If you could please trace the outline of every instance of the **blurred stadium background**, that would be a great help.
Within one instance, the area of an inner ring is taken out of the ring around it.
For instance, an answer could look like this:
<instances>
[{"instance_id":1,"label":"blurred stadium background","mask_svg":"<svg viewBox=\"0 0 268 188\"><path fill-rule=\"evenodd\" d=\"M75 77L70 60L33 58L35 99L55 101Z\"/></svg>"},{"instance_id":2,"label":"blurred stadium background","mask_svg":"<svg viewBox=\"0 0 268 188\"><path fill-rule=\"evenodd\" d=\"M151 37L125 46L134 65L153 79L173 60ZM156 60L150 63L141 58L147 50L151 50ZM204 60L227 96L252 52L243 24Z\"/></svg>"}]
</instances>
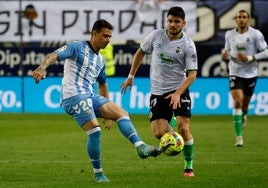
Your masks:
<instances>
[{"instance_id":1,"label":"blurred stadium background","mask_svg":"<svg viewBox=\"0 0 268 188\"><path fill-rule=\"evenodd\" d=\"M249 1L222 1L202 0L198 1L154 0L125 0L121 1L105 0L78 0L74 1L62 0L58 1L48 0L23 0L0 0L0 112L51 113L63 113L59 104L61 79L63 62L57 62L48 69L48 77L38 85L34 84L31 76L32 72L41 62L45 55L63 45L70 40L89 40L92 24L96 19L105 18L114 25L114 30L111 48L102 53L112 54L110 68L111 72L107 72L110 90L110 96L112 100L121 105L132 114L147 114L148 110L149 84L148 75L150 60L150 55L145 59L136 76L135 85L132 92L121 96L120 84L128 74L132 58L142 39L153 29L165 27L165 21L167 10L172 6L182 6L185 10L187 23L185 32L191 36L195 42L197 47L199 64L198 78L191 88L191 94L193 101L193 114L231 114L232 102L229 92L227 63L221 60L220 54L224 44L224 35L227 29L235 28L234 16L239 9L246 9L251 15L251 25L258 28L264 35L267 42L268 36L268 14L267 10L268 4L267 0ZM268 115L268 60L261 60L259 64L259 79L255 93L251 103L249 113L255 115Z\"/></svg>"}]
</instances>

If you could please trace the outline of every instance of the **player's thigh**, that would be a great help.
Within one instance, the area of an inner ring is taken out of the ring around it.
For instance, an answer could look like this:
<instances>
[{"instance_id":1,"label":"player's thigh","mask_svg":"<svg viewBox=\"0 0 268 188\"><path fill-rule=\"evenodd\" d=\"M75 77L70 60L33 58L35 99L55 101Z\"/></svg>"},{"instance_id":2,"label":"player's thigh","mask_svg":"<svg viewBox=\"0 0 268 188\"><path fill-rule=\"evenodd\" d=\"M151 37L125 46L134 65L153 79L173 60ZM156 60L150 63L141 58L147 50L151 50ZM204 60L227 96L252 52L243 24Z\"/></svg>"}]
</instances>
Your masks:
<instances>
[{"instance_id":1,"label":"player's thigh","mask_svg":"<svg viewBox=\"0 0 268 188\"><path fill-rule=\"evenodd\" d=\"M245 81L247 81L243 78L242 78L235 76L230 76L229 85L230 91L232 96L235 101L239 101L242 102L243 96L243 91L245 87Z\"/></svg>"},{"instance_id":2,"label":"player's thigh","mask_svg":"<svg viewBox=\"0 0 268 188\"><path fill-rule=\"evenodd\" d=\"M154 135L157 139L160 139L164 134L170 130L168 122L166 119L156 119L152 121L151 122L151 129Z\"/></svg>"},{"instance_id":3,"label":"player's thigh","mask_svg":"<svg viewBox=\"0 0 268 188\"><path fill-rule=\"evenodd\" d=\"M237 101L241 101L242 102L244 94L243 95L243 90L241 89L232 89L231 92L231 94L234 100Z\"/></svg>"},{"instance_id":4,"label":"player's thigh","mask_svg":"<svg viewBox=\"0 0 268 188\"><path fill-rule=\"evenodd\" d=\"M98 125L98 122L91 120L96 119L92 104L92 99L89 97L85 95L77 95L63 100L62 105L62 106L66 113L72 116L79 125L81 127L86 124L86 123L91 122L90 125L93 127Z\"/></svg>"},{"instance_id":5,"label":"player's thigh","mask_svg":"<svg viewBox=\"0 0 268 188\"><path fill-rule=\"evenodd\" d=\"M178 117L183 117L190 118L192 114L191 111L191 102L190 91L188 90L184 92L181 96L180 100L181 106L178 108L174 110L174 114L176 117L180 116Z\"/></svg>"},{"instance_id":6,"label":"player's thigh","mask_svg":"<svg viewBox=\"0 0 268 188\"><path fill-rule=\"evenodd\" d=\"M250 100L251 102L251 97L253 96L248 96L244 95L243 101L243 105L245 102L245 104L249 104Z\"/></svg>"},{"instance_id":7,"label":"player's thigh","mask_svg":"<svg viewBox=\"0 0 268 188\"><path fill-rule=\"evenodd\" d=\"M92 97L93 99L94 113L95 111L96 117L97 117L109 119L114 120L116 120L121 117L127 115L127 114L120 106L106 98L99 95L96 95Z\"/></svg>"},{"instance_id":8,"label":"player's thigh","mask_svg":"<svg viewBox=\"0 0 268 188\"><path fill-rule=\"evenodd\" d=\"M152 122L155 120L162 119L166 119L164 120L170 121L172 117L173 113L172 109L169 105L170 103L170 99L165 99L165 96L169 95L167 94L165 95L159 96L155 95L151 95L150 100L150 109L149 114L150 122ZM156 122L158 122L157 120Z\"/></svg>"},{"instance_id":9,"label":"player's thigh","mask_svg":"<svg viewBox=\"0 0 268 188\"><path fill-rule=\"evenodd\" d=\"M245 79L245 85L243 91L244 95L250 98L254 93L255 88L257 81L257 77L255 77L251 78Z\"/></svg>"},{"instance_id":10,"label":"player's thigh","mask_svg":"<svg viewBox=\"0 0 268 188\"><path fill-rule=\"evenodd\" d=\"M111 101L108 102L99 107L99 112L102 118L110 119L112 120L116 120L123 116L128 116L128 113L118 105L115 103Z\"/></svg>"}]
</instances>

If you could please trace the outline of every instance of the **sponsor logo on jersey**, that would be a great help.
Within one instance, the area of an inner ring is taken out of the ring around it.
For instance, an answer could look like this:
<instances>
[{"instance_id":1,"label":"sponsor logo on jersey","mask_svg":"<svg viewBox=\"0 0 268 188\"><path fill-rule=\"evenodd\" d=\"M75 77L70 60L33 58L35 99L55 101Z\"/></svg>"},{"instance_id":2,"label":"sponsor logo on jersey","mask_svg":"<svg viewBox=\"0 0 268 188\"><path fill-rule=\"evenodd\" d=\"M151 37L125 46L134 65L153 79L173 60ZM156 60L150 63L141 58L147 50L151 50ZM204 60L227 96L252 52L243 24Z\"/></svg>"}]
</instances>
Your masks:
<instances>
[{"instance_id":1,"label":"sponsor logo on jersey","mask_svg":"<svg viewBox=\"0 0 268 188\"><path fill-rule=\"evenodd\" d=\"M61 52L67 49L67 45L65 45L60 48L57 50Z\"/></svg>"}]
</instances>

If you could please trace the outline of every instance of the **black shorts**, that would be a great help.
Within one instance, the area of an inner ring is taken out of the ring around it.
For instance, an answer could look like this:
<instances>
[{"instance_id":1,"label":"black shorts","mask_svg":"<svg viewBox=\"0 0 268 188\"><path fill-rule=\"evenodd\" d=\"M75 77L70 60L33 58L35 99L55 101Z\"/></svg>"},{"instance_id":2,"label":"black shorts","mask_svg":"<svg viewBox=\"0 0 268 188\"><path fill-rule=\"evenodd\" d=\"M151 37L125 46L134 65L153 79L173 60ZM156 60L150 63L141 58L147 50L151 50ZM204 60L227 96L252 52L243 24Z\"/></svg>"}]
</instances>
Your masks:
<instances>
[{"instance_id":1,"label":"black shorts","mask_svg":"<svg viewBox=\"0 0 268 188\"><path fill-rule=\"evenodd\" d=\"M173 115L178 116L191 117L191 100L189 92L189 90L187 90L182 96L181 94L180 104L181 102L181 107L176 109L177 110L173 110L171 106L169 106L170 102L170 99L165 99L165 97L172 93L173 93L176 91L170 92L160 96L156 95L151 95L150 100L150 110L149 114L150 122L156 119L165 119L169 121L170 121Z\"/></svg>"},{"instance_id":2,"label":"black shorts","mask_svg":"<svg viewBox=\"0 0 268 188\"><path fill-rule=\"evenodd\" d=\"M244 95L248 96L252 96L254 92L255 87L257 82L257 77L249 78L243 78L235 76L230 76L229 80L229 84L230 90L237 89L242 89L244 94Z\"/></svg>"}]
</instances>

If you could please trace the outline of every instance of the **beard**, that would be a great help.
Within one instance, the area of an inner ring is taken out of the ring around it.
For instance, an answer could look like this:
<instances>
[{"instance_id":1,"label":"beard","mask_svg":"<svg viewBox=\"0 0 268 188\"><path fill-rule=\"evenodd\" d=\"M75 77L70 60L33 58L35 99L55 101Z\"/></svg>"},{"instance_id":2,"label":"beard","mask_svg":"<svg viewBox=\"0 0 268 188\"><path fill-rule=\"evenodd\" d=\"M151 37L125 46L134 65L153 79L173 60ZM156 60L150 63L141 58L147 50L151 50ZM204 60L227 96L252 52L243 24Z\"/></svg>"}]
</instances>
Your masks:
<instances>
[{"instance_id":1,"label":"beard","mask_svg":"<svg viewBox=\"0 0 268 188\"><path fill-rule=\"evenodd\" d=\"M170 35L175 36L182 32L182 29L177 30L175 29L169 29L168 31Z\"/></svg>"}]
</instances>

